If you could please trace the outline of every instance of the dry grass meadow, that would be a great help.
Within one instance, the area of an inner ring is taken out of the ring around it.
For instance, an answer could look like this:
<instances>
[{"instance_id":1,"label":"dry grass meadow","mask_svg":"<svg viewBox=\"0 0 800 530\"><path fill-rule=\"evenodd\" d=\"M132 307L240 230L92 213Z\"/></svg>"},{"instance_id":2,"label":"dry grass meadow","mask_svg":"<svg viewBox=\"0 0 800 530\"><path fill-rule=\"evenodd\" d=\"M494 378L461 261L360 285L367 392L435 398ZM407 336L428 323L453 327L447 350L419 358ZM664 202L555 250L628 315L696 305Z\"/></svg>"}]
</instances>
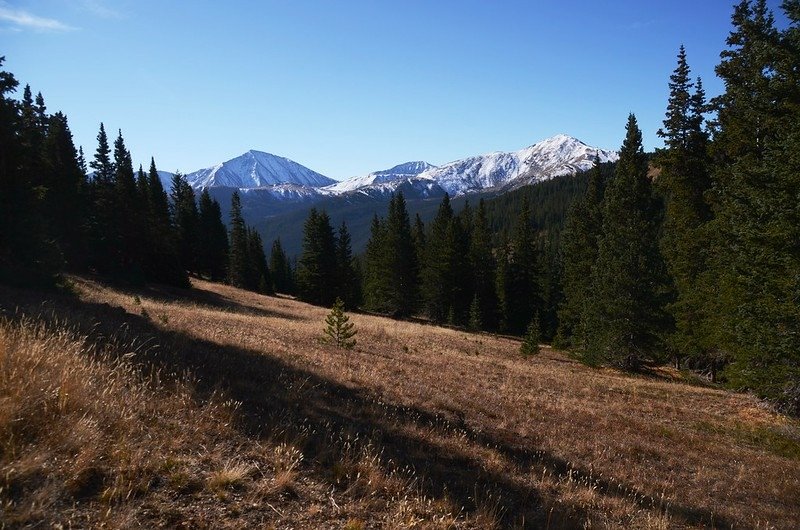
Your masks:
<instances>
[{"instance_id":1,"label":"dry grass meadow","mask_svg":"<svg viewBox=\"0 0 800 530\"><path fill-rule=\"evenodd\" d=\"M73 278L73 294L46 294L0 288L0 516L5 527L212 528L738 528L800 528L800 423L775 413L752 397L692 383L668 369L642 377L588 368L546 347L538 357L522 358L515 340L359 314L350 315L358 331L356 349L346 353L320 342L325 310L280 297L266 297L195 279L192 292L153 289L133 292L111 287L89 278Z\"/></svg>"}]
</instances>

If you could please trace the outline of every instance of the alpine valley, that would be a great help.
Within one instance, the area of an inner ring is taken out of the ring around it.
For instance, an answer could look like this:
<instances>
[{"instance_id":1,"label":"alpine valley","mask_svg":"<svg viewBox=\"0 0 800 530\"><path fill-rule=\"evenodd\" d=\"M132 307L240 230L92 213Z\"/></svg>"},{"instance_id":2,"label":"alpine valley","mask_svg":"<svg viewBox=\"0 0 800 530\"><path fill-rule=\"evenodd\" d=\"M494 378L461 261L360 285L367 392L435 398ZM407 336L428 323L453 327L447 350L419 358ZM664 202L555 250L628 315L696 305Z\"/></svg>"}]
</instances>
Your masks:
<instances>
[{"instance_id":1,"label":"alpine valley","mask_svg":"<svg viewBox=\"0 0 800 530\"><path fill-rule=\"evenodd\" d=\"M442 196L446 193L452 198L467 199L499 195L518 188L560 176L571 175L590 169L596 161L603 163L617 161L618 153L589 146L574 137L559 134L515 152L494 152L453 161L439 167L422 161L406 162L390 168L338 182L289 159L264 152L252 150L225 162L187 174L186 178L196 191L208 188L212 196L219 202L226 218L233 193L239 191L246 221L257 229L266 243L280 237L288 255L297 255L301 247L303 221L311 207L327 210L334 224L346 221L351 231L354 252L361 252L369 236L369 221L374 214L383 215L392 193L403 192L413 216L416 212L425 220L433 216Z\"/></svg>"}]
</instances>

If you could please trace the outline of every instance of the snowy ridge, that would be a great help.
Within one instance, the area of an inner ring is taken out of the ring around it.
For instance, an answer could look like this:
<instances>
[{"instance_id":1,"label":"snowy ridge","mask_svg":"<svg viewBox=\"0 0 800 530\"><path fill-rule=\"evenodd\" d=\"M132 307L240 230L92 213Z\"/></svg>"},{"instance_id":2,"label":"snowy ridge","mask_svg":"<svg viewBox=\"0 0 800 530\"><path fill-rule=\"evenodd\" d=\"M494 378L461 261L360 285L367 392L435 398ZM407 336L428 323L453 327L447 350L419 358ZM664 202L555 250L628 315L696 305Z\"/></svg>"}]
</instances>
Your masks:
<instances>
[{"instance_id":1,"label":"snowy ridge","mask_svg":"<svg viewBox=\"0 0 800 530\"><path fill-rule=\"evenodd\" d=\"M236 188L255 197L269 197L274 200L288 202L310 201L317 198L358 194L373 197L384 197L399 190L420 197L430 197L448 193L452 196L488 190L506 190L559 176L572 174L590 169L596 162L615 162L618 158L618 153L592 147L571 136L559 134L518 151L510 152L496 152L465 158L437 166L421 161L407 162L390 168L338 182L311 170L289 159L254 150L221 164L186 175L187 180L196 190L207 187Z\"/></svg>"},{"instance_id":2,"label":"snowy ridge","mask_svg":"<svg viewBox=\"0 0 800 530\"><path fill-rule=\"evenodd\" d=\"M333 194L340 194L355 191L370 186L377 186L388 184L391 186L399 181L406 181L435 166L422 161L409 162L403 163L386 170L377 171L364 176L354 177L323 188L327 192Z\"/></svg>"},{"instance_id":3,"label":"snowy ridge","mask_svg":"<svg viewBox=\"0 0 800 530\"><path fill-rule=\"evenodd\" d=\"M312 187L319 187L332 184L337 182L289 159L260 151L250 150L242 155L210 168L203 169L186 175L186 179L196 189L208 187L225 187L245 189L266 187L284 184L291 184Z\"/></svg>"},{"instance_id":4,"label":"snowy ridge","mask_svg":"<svg viewBox=\"0 0 800 530\"><path fill-rule=\"evenodd\" d=\"M455 161L423 172L418 177L433 180L451 195L502 187L514 187L563 175L571 174L590 169L598 158L600 162L617 161L618 153L591 147L569 135L559 134L516 152L495 152Z\"/></svg>"}]
</instances>

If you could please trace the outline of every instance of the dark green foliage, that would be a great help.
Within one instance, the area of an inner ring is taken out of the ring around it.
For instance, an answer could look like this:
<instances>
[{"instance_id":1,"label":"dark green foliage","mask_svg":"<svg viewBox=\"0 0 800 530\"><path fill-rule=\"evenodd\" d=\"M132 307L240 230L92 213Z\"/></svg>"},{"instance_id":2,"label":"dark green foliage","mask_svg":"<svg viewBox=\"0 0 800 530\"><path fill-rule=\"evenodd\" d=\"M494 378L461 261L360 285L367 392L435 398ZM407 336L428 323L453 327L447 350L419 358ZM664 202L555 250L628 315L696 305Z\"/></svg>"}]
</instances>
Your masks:
<instances>
[{"instance_id":1,"label":"dark green foliage","mask_svg":"<svg viewBox=\"0 0 800 530\"><path fill-rule=\"evenodd\" d=\"M360 289L359 280L354 267L350 235L346 223L342 222L338 231L338 236L336 240L336 259L337 281L338 290L346 308L352 308L357 306L360 301Z\"/></svg>"},{"instance_id":2,"label":"dark green foliage","mask_svg":"<svg viewBox=\"0 0 800 530\"><path fill-rule=\"evenodd\" d=\"M297 282L298 296L303 300L314 304L327 306L332 304L338 294L336 252L336 239L327 213L312 209L306 221L303 248L303 252L300 258L297 270Z\"/></svg>"},{"instance_id":3,"label":"dark green foliage","mask_svg":"<svg viewBox=\"0 0 800 530\"><path fill-rule=\"evenodd\" d=\"M185 268L193 272L197 272L197 258L199 254L199 216L194 191L189 183L181 173L177 173L173 176L171 193L172 215L172 222L175 232L180 259Z\"/></svg>"},{"instance_id":4,"label":"dark green foliage","mask_svg":"<svg viewBox=\"0 0 800 530\"><path fill-rule=\"evenodd\" d=\"M647 175L648 163L642 149L642 137L634 116L630 114L626 128L627 133L621 151L615 175L608 185L605 194L602 233L599 242L597 260L592 270L592 297L586 305L582 323L586 336L585 358L590 362L605 362L627 369L638 369L643 361L660 356L666 323L663 308L663 267L658 247L658 206L653 197L651 183Z\"/></svg>"},{"instance_id":5,"label":"dark green foliage","mask_svg":"<svg viewBox=\"0 0 800 530\"><path fill-rule=\"evenodd\" d=\"M527 327L520 349L520 353L525 356L535 355L541 352L539 344L541 340L541 333L539 317L537 313Z\"/></svg>"},{"instance_id":6,"label":"dark green foliage","mask_svg":"<svg viewBox=\"0 0 800 530\"><path fill-rule=\"evenodd\" d=\"M386 254L386 268L382 273L388 276L387 281L386 303L388 312L396 316L408 316L416 309L418 302L419 269L417 259L417 253L404 197L401 192L392 197L389 207L382 252Z\"/></svg>"},{"instance_id":7,"label":"dark green foliage","mask_svg":"<svg viewBox=\"0 0 800 530\"><path fill-rule=\"evenodd\" d=\"M775 29L772 15L763 1L743 1L736 6L733 17L733 27L716 73L725 81L726 92L713 101L718 118L713 150L716 161L713 175L712 204L715 217L709 228L714 251L705 283L712 285L714 297L708 299L707 313L711 316L712 343L730 356L731 363L724 372L729 384L736 388L745 388L776 401L789 410L800 411L800 309L800 279L800 232L798 164L798 124L800 120L800 85L797 66L800 61L798 1L783 2L791 26L781 33Z\"/></svg>"},{"instance_id":8,"label":"dark green foliage","mask_svg":"<svg viewBox=\"0 0 800 530\"><path fill-rule=\"evenodd\" d=\"M559 327L557 334L559 346L581 348L585 347L585 333L580 324L586 305L593 295L592 286L592 269L597 259L598 246L603 224L603 200L606 177L597 163L590 173L588 185L583 196L575 200L570 208L561 240L562 285L564 299L558 310Z\"/></svg>"},{"instance_id":9,"label":"dark green foliage","mask_svg":"<svg viewBox=\"0 0 800 530\"><path fill-rule=\"evenodd\" d=\"M232 197L230 219L228 273L228 281L231 285L243 288L247 285L248 271L248 249L247 229L242 216L240 198L238 192L234 192Z\"/></svg>"},{"instance_id":10,"label":"dark green foliage","mask_svg":"<svg viewBox=\"0 0 800 530\"><path fill-rule=\"evenodd\" d=\"M472 281L469 263L469 240L459 218L454 215L450 202L449 196L445 195L426 235L425 254L422 270L422 291L425 312L430 319L436 322L448 321L452 324L463 324L467 321L469 306L474 295L471 289Z\"/></svg>"},{"instance_id":11,"label":"dark green foliage","mask_svg":"<svg viewBox=\"0 0 800 530\"><path fill-rule=\"evenodd\" d=\"M219 203L212 199L207 189L204 189L200 196L198 216L199 232L199 251L197 257L197 266L199 274L204 275L213 281L220 281L224 279L226 274L228 253L228 238L226 229L222 219L221 209Z\"/></svg>"},{"instance_id":12,"label":"dark green foliage","mask_svg":"<svg viewBox=\"0 0 800 530\"><path fill-rule=\"evenodd\" d=\"M247 248L248 260L247 288L265 294L274 294L273 283L264 250L263 243L260 236L257 231L248 228L248 244Z\"/></svg>"},{"instance_id":13,"label":"dark green foliage","mask_svg":"<svg viewBox=\"0 0 800 530\"><path fill-rule=\"evenodd\" d=\"M345 306L343 301L337 297L334 303L331 311L325 320L326 327L323 330L326 336L326 340L337 348L346 349L351 349L356 345L356 340L354 337L357 333L352 322L349 322L349 318L344 311Z\"/></svg>"},{"instance_id":14,"label":"dark green foliage","mask_svg":"<svg viewBox=\"0 0 800 530\"><path fill-rule=\"evenodd\" d=\"M138 193L130 152L126 148L122 134L120 130L114 144L114 168L115 172L114 181L113 219L112 256L114 273L129 281L140 283L144 280L144 273L142 263L146 245L144 220L146 208Z\"/></svg>"},{"instance_id":15,"label":"dark green foliage","mask_svg":"<svg viewBox=\"0 0 800 530\"><path fill-rule=\"evenodd\" d=\"M498 305L495 284L495 263L486 214L485 200L481 199L476 212L472 217L472 226L470 235L469 258L473 282L472 288L473 298L470 308L469 325L474 329L496 329Z\"/></svg>"},{"instance_id":16,"label":"dark green foliage","mask_svg":"<svg viewBox=\"0 0 800 530\"><path fill-rule=\"evenodd\" d=\"M386 251L386 221L374 215L371 226L371 236L367 244L364 259L364 302L366 307L373 311L384 313L390 313L391 307L388 302L390 298L391 287L388 273L390 257Z\"/></svg>"},{"instance_id":17,"label":"dark green foliage","mask_svg":"<svg viewBox=\"0 0 800 530\"><path fill-rule=\"evenodd\" d=\"M148 174L144 174L140 167L137 185L142 203L145 209L145 232L146 242L142 256L145 275L148 280L183 287L190 287L186 269L179 256L175 233L172 229L167 195L159 178L154 159L151 158L151 162Z\"/></svg>"},{"instance_id":18,"label":"dark green foliage","mask_svg":"<svg viewBox=\"0 0 800 530\"><path fill-rule=\"evenodd\" d=\"M703 285L698 285L698 279L705 269L708 244L705 225L711 218L711 212L705 196L710 187L708 146L709 138L703 127L706 104L701 82L692 83L684 49L682 46L678 55L678 64L670 79L670 95L663 128L657 132L665 140L666 148L659 153L656 162L662 170L655 183L664 200L664 219L662 229L661 248L674 290L675 301L667 307L675 322L675 330L669 338L669 345L677 367L682 359L687 358L695 367L708 366L715 372L713 351L703 337L707 323L703 313Z\"/></svg>"},{"instance_id":19,"label":"dark green foliage","mask_svg":"<svg viewBox=\"0 0 800 530\"><path fill-rule=\"evenodd\" d=\"M511 244L505 254L506 264L501 286L501 297L503 301L503 314L501 318L505 323L506 329L512 333L520 334L524 332L534 314L542 309L541 274L539 266L539 259L535 234L530 222L531 216L527 199L523 199L522 208L519 215Z\"/></svg>"},{"instance_id":20,"label":"dark green foliage","mask_svg":"<svg viewBox=\"0 0 800 530\"><path fill-rule=\"evenodd\" d=\"M273 280L275 291L280 293L293 294L294 289L291 264L283 249L280 239L276 239L272 245L269 265Z\"/></svg>"}]
</instances>

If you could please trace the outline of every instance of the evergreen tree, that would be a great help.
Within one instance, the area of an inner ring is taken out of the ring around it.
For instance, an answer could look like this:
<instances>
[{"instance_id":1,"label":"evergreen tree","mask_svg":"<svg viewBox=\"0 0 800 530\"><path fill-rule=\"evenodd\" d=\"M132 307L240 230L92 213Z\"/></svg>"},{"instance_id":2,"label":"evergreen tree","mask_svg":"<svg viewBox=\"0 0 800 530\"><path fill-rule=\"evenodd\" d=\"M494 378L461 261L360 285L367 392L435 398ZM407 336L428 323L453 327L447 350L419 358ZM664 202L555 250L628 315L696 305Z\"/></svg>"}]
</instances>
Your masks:
<instances>
[{"instance_id":1,"label":"evergreen tree","mask_svg":"<svg viewBox=\"0 0 800 530\"><path fill-rule=\"evenodd\" d=\"M80 167L66 116L59 112L49 118L42 156L45 187L43 197L43 213L47 220L47 230L57 245L68 267L74 270L85 267L88 221L86 214L86 176Z\"/></svg>"},{"instance_id":2,"label":"evergreen tree","mask_svg":"<svg viewBox=\"0 0 800 530\"><path fill-rule=\"evenodd\" d=\"M703 316L702 287L697 281L705 266L708 242L705 236L704 226L711 218L710 208L705 198L710 186L708 147L709 138L703 127L706 103L701 81L692 84L684 47L680 46L678 64L669 81L670 94L663 128L657 132L665 140L666 148L659 153L657 162L662 170L655 184L664 199L665 206L661 242L661 249L675 292L675 301L668 306L677 328L670 338L670 347L677 367L682 357L689 357L698 362L709 365L715 374L715 360L703 338L708 321Z\"/></svg>"},{"instance_id":3,"label":"evergreen tree","mask_svg":"<svg viewBox=\"0 0 800 530\"><path fill-rule=\"evenodd\" d=\"M131 154L126 148L122 134L120 130L114 144L114 203L113 227L114 233L112 252L116 271L131 281L139 282L143 281L142 257L145 252L145 227L143 221L145 217L145 210L139 196L133 169Z\"/></svg>"},{"instance_id":4,"label":"evergreen tree","mask_svg":"<svg viewBox=\"0 0 800 530\"><path fill-rule=\"evenodd\" d=\"M402 192L398 192L390 201L384 239L384 248L382 252L386 254L388 268L384 270L384 274L389 275L386 295L389 312L395 316L407 316L413 313L417 306L419 295L418 296L419 274L416 253L409 216L407 210L405 199Z\"/></svg>"},{"instance_id":5,"label":"evergreen tree","mask_svg":"<svg viewBox=\"0 0 800 530\"><path fill-rule=\"evenodd\" d=\"M314 304L326 306L332 304L337 295L336 243L329 216L324 211L320 212L312 208L304 226L303 252L298 265L297 276L298 295L303 300Z\"/></svg>"},{"instance_id":6,"label":"evergreen tree","mask_svg":"<svg viewBox=\"0 0 800 530\"><path fill-rule=\"evenodd\" d=\"M34 189L28 155L29 151L21 140L23 121L18 104L8 96L15 91L18 83L11 73L0 70L0 281L13 284L50 283L59 265L54 247L48 243L39 215L40 204ZM0 68L6 58L0 56Z\"/></svg>"},{"instance_id":7,"label":"evergreen tree","mask_svg":"<svg viewBox=\"0 0 800 530\"><path fill-rule=\"evenodd\" d=\"M197 273L197 258L199 254L199 216L193 188L179 171L172 178L171 200L172 204L172 221L176 236L178 252L184 268Z\"/></svg>"},{"instance_id":8,"label":"evergreen tree","mask_svg":"<svg viewBox=\"0 0 800 530\"><path fill-rule=\"evenodd\" d=\"M345 307L350 308L356 307L359 302L360 296L360 291L359 280L354 269L351 242L351 238L345 222L343 221L338 230L338 236L336 240L336 258L337 280L338 289L340 297L344 303Z\"/></svg>"},{"instance_id":9,"label":"evergreen tree","mask_svg":"<svg viewBox=\"0 0 800 530\"><path fill-rule=\"evenodd\" d=\"M263 246L263 242L257 231L250 229L248 232L248 288L263 294L274 294L272 279L265 255Z\"/></svg>"},{"instance_id":10,"label":"evergreen tree","mask_svg":"<svg viewBox=\"0 0 800 530\"><path fill-rule=\"evenodd\" d=\"M198 216L199 232L201 236L199 240L198 267L199 272L213 281L220 281L224 279L226 274L228 257L228 239L226 227L222 221L221 209L219 203L211 197L206 187L200 195ZM276 269L270 266L271 271Z\"/></svg>"},{"instance_id":11,"label":"evergreen tree","mask_svg":"<svg viewBox=\"0 0 800 530\"><path fill-rule=\"evenodd\" d=\"M534 315L542 306L539 260L534 231L531 225L531 218L530 209L527 197L525 197L516 225L511 252L508 258L505 300L505 321L510 332L519 334L523 333Z\"/></svg>"},{"instance_id":12,"label":"evergreen tree","mask_svg":"<svg viewBox=\"0 0 800 530\"><path fill-rule=\"evenodd\" d=\"M426 236L425 258L422 273L422 289L424 300L425 312L430 319L436 322L443 322L451 309L452 299L453 283L458 280L452 275L451 268L453 260L452 249L449 244L451 240L448 235L454 216L449 197L446 193Z\"/></svg>"},{"instance_id":13,"label":"evergreen tree","mask_svg":"<svg viewBox=\"0 0 800 530\"><path fill-rule=\"evenodd\" d=\"M470 307L470 326L474 329L496 329L497 300L495 286L495 266L491 243L491 236L486 215L485 201L481 199L473 218L469 251L469 258L472 271L473 283L472 289L473 295L473 301ZM479 328L474 327L477 321L481 323Z\"/></svg>"},{"instance_id":14,"label":"evergreen tree","mask_svg":"<svg viewBox=\"0 0 800 530\"><path fill-rule=\"evenodd\" d=\"M363 285L365 304L367 308L373 311L385 313L391 312L391 305L389 304L391 288L389 273L388 275L390 257L387 251L387 234L386 221L380 218L376 214L373 218L371 225L371 235L366 247L364 260L365 264L364 281Z\"/></svg>"},{"instance_id":15,"label":"evergreen tree","mask_svg":"<svg viewBox=\"0 0 800 530\"><path fill-rule=\"evenodd\" d=\"M115 210L116 200L114 184L115 172L114 165L111 159L111 151L103 123L101 123L97 138L98 146L93 158L89 165L94 170L89 189L90 199L90 260L98 270L107 272L114 268L116 262L114 254L117 247L116 214Z\"/></svg>"},{"instance_id":16,"label":"evergreen tree","mask_svg":"<svg viewBox=\"0 0 800 530\"><path fill-rule=\"evenodd\" d=\"M797 206L798 174L797 154L800 99L798 29L800 10L796 1L786 1L783 5L791 26L781 33L775 29L772 15L763 0L739 2L733 14L733 27L716 73L725 82L725 92L712 102L718 115L714 145L715 167L711 197L715 217L710 226L714 251L705 283L715 282L706 313L713 318L710 328L718 332L712 343L730 355L732 361L725 371L728 383L736 388L745 388L777 401L790 410L800 411L800 350L797 272L800 268Z\"/></svg>"},{"instance_id":17,"label":"evergreen tree","mask_svg":"<svg viewBox=\"0 0 800 530\"><path fill-rule=\"evenodd\" d=\"M599 243L597 260L592 271L592 288L594 296L586 306L583 325L587 336L586 359L590 362L607 362L626 369L637 369L645 359L653 358L660 352L666 323L662 308L664 283L663 268L658 247L658 207L653 197L651 183L647 175L648 164L642 148L642 137L635 118L631 113L626 128L627 134L622 146L615 176L607 186L604 203L603 230Z\"/></svg>"},{"instance_id":18,"label":"evergreen tree","mask_svg":"<svg viewBox=\"0 0 800 530\"><path fill-rule=\"evenodd\" d=\"M282 246L280 239L275 239L272 244L269 265L272 275L275 291L281 293L292 293L291 278L291 267L288 259Z\"/></svg>"},{"instance_id":19,"label":"evergreen tree","mask_svg":"<svg viewBox=\"0 0 800 530\"><path fill-rule=\"evenodd\" d=\"M355 336L357 332L354 328L354 324L349 322L349 318L344 311L344 303L341 299L337 297L330 313L325 320L326 327L324 328L324 332L329 342L338 348L345 349L351 349L355 346L356 342Z\"/></svg>"},{"instance_id":20,"label":"evergreen tree","mask_svg":"<svg viewBox=\"0 0 800 530\"><path fill-rule=\"evenodd\" d=\"M562 282L564 298L558 312L559 324L557 339L560 345L568 347L584 348L586 336L580 324L587 303L593 295L592 284L592 269L597 259L598 246L603 224L603 199L605 183L599 164L596 163L590 174L588 185L584 195L575 200L569 210L561 242L563 270Z\"/></svg>"},{"instance_id":21,"label":"evergreen tree","mask_svg":"<svg viewBox=\"0 0 800 530\"><path fill-rule=\"evenodd\" d=\"M540 352L539 344L541 340L541 333L539 317L537 313L530 322L526 330L520 349L520 353L525 356L535 355Z\"/></svg>"},{"instance_id":22,"label":"evergreen tree","mask_svg":"<svg viewBox=\"0 0 800 530\"><path fill-rule=\"evenodd\" d=\"M247 285L248 271L248 242L246 226L242 214L240 198L238 192L234 192L231 200L229 245L228 274L228 281L232 286L243 288Z\"/></svg>"}]
</instances>

